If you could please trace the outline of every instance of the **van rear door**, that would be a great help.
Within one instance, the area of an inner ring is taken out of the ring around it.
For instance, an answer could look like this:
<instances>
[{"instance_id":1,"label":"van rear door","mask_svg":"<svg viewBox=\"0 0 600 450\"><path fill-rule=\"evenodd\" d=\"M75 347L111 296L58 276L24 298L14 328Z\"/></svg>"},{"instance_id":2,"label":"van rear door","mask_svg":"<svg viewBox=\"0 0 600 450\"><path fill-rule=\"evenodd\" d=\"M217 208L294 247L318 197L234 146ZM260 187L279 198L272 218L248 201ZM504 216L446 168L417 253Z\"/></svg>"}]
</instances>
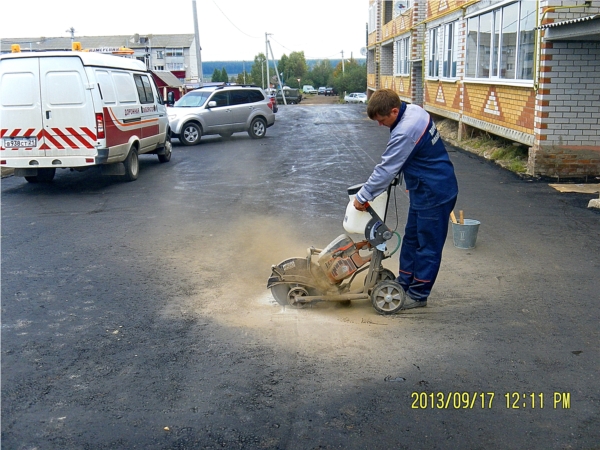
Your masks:
<instances>
[{"instance_id":1,"label":"van rear door","mask_svg":"<svg viewBox=\"0 0 600 450\"><path fill-rule=\"evenodd\" d=\"M91 90L98 88L90 84L80 58L67 56L63 57L40 57L40 81L42 104L42 114L44 143L42 148L46 151L46 156L50 157L73 156L96 156L96 117Z\"/></svg>"},{"instance_id":2,"label":"van rear door","mask_svg":"<svg viewBox=\"0 0 600 450\"><path fill-rule=\"evenodd\" d=\"M8 58L0 60L0 151L2 159L14 157L41 157L46 155L41 147L43 143L42 133L43 127L40 91L39 58ZM6 165L11 168L10 162Z\"/></svg>"}]
</instances>

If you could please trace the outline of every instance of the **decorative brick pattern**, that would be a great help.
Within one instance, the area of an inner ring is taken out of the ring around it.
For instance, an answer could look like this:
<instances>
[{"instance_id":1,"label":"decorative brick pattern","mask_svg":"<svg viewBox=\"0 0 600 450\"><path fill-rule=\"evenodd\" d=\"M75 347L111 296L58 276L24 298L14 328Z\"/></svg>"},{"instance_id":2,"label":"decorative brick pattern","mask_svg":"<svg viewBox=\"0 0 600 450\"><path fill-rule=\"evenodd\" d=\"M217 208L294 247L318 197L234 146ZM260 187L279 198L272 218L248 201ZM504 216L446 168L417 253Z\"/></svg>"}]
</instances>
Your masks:
<instances>
[{"instance_id":1,"label":"decorative brick pattern","mask_svg":"<svg viewBox=\"0 0 600 450\"><path fill-rule=\"evenodd\" d=\"M378 30L368 36L369 55L374 54L376 63L368 67L368 88L372 90L382 87L394 89L404 101L420 104L433 113L459 121L459 131L466 124L531 146L528 165L529 174L557 177L576 177L600 175L600 41L547 41L541 29L537 66L530 86L514 83L472 81L464 79L466 55L466 24L463 7L471 11L479 11L498 2L494 0L475 2L464 0L415 0L411 9L383 25L382 20L383 1L371 0L369 4L378 4ZM427 29L457 20L457 80L425 79L423 72L426 65L429 46ZM600 13L600 0L591 0L585 8L568 0L539 0L539 15L542 24L564 21ZM411 37L411 76L394 76L394 40L408 33Z\"/></svg>"}]
</instances>

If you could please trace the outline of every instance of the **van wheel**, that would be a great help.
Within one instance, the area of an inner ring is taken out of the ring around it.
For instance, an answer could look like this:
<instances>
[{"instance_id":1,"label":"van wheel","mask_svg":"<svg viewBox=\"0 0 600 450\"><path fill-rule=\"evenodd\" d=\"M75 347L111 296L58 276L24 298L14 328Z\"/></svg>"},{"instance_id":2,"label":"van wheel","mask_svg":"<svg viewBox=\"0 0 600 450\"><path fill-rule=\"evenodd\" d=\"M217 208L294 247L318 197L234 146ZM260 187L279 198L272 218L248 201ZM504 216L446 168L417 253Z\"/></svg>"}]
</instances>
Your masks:
<instances>
[{"instance_id":1,"label":"van wheel","mask_svg":"<svg viewBox=\"0 0 600 450\"><path fill-rule=\"evenodd\" d=\"M170 136L168 134L167 136L163 147L162 154L158 154L158 158L160 163L165 163L170 161L172 153L172 144L170 140Z\"/></svg>"},{"instance_id":2,"label":"van wheel","mask_svg":"<svg viewBox=\"0 0 600 450\"><path fill-rule=\"evenodd\" d=\"M25 176L26 180L31 183L51 183L55 175L56 169L54 168L41 168L37 170L37 175L33 176Z\"/></svg>"},{"instance_id":3,"label":"van wheel","mask_svg":"<svg viewBox=\"0 0 600 450\"><path fill-rule=\"evenodd\" d=\"M251 123L250 128L248 132L249 136L254 139L259 139L264 137L266 133L266 123L264 119L257 117Z\"/></svg>"},{"instance_id":4,"label":"van wheel","mask_svg":"<svg viewBox=\"0 0 600 450\"><path fill-rule=\"evenodd\" d=\"M202 132L200 126L194 123L188 123L182 128L180 135L180 141L185 145L189 146L193 145L197 145L200 141Z\"/></svg>"},{"instance_id":5,"label":"van wheel","mask_svg":"<svg viewBox=\"0 0 600 450\"><path fill-rule=\"evenodd\" d=\"M126 172L123 178L127 181L134 181L138 178L139 172L139 161L136 147L132 147L124 163L125 168Z\"/></svg>"}]
</instances>

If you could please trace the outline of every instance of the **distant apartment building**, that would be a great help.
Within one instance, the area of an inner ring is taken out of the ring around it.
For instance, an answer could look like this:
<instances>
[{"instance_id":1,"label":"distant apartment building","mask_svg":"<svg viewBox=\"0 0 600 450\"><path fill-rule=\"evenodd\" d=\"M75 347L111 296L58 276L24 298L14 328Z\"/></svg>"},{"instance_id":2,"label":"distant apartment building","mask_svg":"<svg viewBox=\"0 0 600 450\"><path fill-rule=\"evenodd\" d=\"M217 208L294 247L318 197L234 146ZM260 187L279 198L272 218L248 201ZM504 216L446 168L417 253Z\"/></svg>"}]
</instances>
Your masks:
<instances>
[{"instance_id":1,"label":"distant apartment building","mask_svg":"<svg viewBox=\"0 0 600 450\"><path fill-rule=\"evenodd\" d=\"M82 49L107 50L124 47L134 50L133 57L145 63L150 70L157 71L169 71L182 82L197 80L197 64L194 34L174 34L146 35L135 34L131 35L101 36L75 36L74 41L81 43ZM1 42L1 53L10 53L12 44L19 44L22 52L37 51L72 50L72 40L68 37L39 37L37 38L21 38L17 39L3 38Z\"/></svg>"},{"instance_id":2,"label":"distant apartment building","mask_svg":"<svg viewBox=\"0 0 600 450\"><path fill-rule=\"evenodd\" d=\"M421 105L432 114L458 121L460 140L471 126L529 146L528 174L564 178L582 178L600 175L600 0L584 1L538 0L397 0L393 1L369 0L367 82L370 93L381 88L393 88L404 101Z\"/></svg>"}]
</instances>

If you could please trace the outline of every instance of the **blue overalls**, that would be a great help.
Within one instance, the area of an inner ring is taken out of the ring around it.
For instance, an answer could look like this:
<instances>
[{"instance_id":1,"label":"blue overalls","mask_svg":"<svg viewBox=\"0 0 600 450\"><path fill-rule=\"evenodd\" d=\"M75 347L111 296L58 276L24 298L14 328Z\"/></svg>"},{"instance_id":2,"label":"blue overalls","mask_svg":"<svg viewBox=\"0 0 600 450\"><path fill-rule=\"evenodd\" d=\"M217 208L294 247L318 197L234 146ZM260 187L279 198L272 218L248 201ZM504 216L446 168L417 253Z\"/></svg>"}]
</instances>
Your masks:
<instances>
[{"instance_id":1,"label":"blue overalls","mask_svg":"<svg viewBox=\"0 0 600 450\"><path fill-rule=\"evenodd\" d=\"M449 216L455 205L458 192L458 187L452 163L436 128L428 113L418 106L402 103L396 122L390 127L390 139L381 161L375 168L371 176L356 196L361 203L369 201L384 191L397 173L403 172L406 186L409 192L410 204L400 255L400 265L398 281L411 298L418 301L424 301L428 298L440 268L443 247L447 236L449 221Z\"/></svg>"}]
</instances>

